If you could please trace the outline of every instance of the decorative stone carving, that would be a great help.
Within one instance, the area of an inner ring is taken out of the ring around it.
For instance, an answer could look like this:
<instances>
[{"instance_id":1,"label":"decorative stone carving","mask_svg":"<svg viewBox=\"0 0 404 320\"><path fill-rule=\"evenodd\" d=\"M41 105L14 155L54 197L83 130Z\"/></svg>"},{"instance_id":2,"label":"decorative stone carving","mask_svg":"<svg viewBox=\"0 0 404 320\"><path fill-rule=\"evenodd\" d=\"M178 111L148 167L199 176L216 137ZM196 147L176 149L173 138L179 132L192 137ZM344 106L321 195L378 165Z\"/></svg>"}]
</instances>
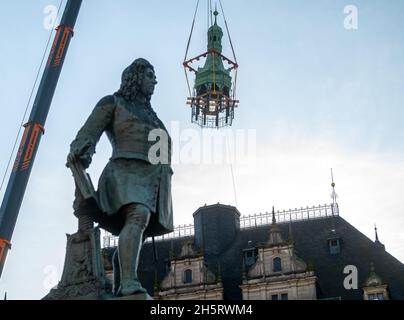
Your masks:
<instances>
[{"instance_id":1,"label":"decorative stone carving","mask_svg":"<svg viewBox=\"0 0 404 320\"><path fill-rule=\"evenodd\" d=\"M111 295L111 285L104 275L104 270L103 261L100 255L100 232L98 228L93 228L88 230L81 230L72 235L67 235L67 242L65 263L62 278L56 288L52 289L48 295L43 298L45 300L55 300L98 299L108 299Z\"/></svg>"}]
</instances>

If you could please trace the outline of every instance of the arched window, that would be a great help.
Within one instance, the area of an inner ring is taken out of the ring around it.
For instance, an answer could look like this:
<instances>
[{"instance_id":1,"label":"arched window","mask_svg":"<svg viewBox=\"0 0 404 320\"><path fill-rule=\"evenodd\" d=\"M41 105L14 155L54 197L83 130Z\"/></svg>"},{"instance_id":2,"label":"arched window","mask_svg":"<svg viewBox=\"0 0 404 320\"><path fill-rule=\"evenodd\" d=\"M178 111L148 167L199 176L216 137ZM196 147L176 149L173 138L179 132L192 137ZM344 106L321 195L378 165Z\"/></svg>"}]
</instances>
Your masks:
<instances>
[{"instance_id":1,"label":"arched window","mask_svg":"<svg viewBox=\"0 0 404 320\"><path fill-rule=\"evenodd\" d=\"M192 270L188 269L184 271L184 283L192 283Z\"/></svg>"},{"instance_id":2,"label":"arched window","mask_svg":"<svg viewBox=\"0 0 404 320\"><path fill-rule=\"evenodd\" d=\"M273 271L276 272L280 272L282 269L281 258L277 257L275 259L274 257L273 264Z\"/></svg>"}]
</instances>

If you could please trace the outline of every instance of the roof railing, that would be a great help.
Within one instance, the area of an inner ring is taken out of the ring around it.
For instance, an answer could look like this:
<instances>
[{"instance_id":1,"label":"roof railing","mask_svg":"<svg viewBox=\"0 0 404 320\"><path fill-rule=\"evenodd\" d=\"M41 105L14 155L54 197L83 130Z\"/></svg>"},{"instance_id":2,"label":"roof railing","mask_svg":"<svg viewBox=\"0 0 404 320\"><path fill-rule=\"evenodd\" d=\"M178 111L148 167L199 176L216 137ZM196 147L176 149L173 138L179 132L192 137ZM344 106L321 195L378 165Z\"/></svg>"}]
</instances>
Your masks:
<instances>
[{"instance_id":1,"label":"roof railing","mask_svg":"<svg viewBox=\"0 0 404 320\"><path fill-rule=\"evenodd\" d=\"M339 211L338 204L328 204L318 206L295 208L296 209L281 210L275 211L275 217L278 224L287 223L291 221L303 221L335 216L339 216ZM272 223L272 213L268 212L255 214L240 217L240 229L256 228L260 226L269 225ZM194 225L190 224L176 226L172 233L166 234L162 236L155 237L155 241L162 241L193 236L194 234ZM118 246L118 237L106 232L103 238L103 247L109 248ZM153 238L147 238L145 242L151 242Z\"/></svg>"}]
</instances>

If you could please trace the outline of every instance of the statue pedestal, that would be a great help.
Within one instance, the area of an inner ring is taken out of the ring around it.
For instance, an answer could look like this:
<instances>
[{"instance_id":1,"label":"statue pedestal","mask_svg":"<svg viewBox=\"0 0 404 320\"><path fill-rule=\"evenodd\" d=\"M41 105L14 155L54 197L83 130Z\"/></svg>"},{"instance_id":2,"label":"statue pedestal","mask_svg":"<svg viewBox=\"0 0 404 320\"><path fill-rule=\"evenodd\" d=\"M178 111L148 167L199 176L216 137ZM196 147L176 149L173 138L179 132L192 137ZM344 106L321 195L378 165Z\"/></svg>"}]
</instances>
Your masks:
<instances>
[{"instance_id":1,"label":"statue pedestal","mask_svg":"<svg viewBox=\"0 0 404 320\"><path fill-rule=\"evenodd\" d=\"M146 293L137 293L139 294L129 295L130 296L116 297L110 298L107 300L123 300L121 301L128 300L153 300L153 298L149 295Z\"/></svg>"},{"instance_id":2,"label":"statue pedestal","mask_svg":"<svg viewBox=\"0 0 404 320\"><path fill-rule=\"evenodd\" d=\"M105 276L103 262L101 257L100 238L100 232L99 228L92 228L87 230L80 230L76 233L72 235L67 235L67 241L66 256L62 278L57 287L51 290L50 293L43 298L45 300L92 300L107 299L111 295L110 284Z\"/></svg>"}]
</instances>

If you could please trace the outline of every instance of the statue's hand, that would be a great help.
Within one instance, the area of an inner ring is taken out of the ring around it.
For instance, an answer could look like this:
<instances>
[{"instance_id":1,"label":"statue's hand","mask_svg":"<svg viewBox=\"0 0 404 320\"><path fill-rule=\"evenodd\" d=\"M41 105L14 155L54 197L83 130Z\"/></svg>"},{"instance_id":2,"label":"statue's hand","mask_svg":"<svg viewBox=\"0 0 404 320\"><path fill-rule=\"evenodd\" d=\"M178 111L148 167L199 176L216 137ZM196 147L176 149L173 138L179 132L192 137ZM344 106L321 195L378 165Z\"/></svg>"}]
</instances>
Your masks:
<instances>
[{"instance_id":1,"label":"statue's hand","mask_svg":"<svg viewBox=\"0 0 404 320\"><path fill-rule=\"evenodd\" d=\"M87 151L86 153L79 157L79 158L81 162L85 168L88 168L92 161L92 157Z\"/></svg>"},{"instance_id":2,"label":"statue's hand","mask_svg":"<svg viewBox=\"0 0 404 320\"><path fill-rule=\"evenodd\" d=\"M68 153L66 166L69 167L69 164L75 161L79 160L85 168L88 168L92 160L92 156L93 152L91 152L92 148L90 143L86 143L78 148L73 144L72 144L70 153L69 154Z\"/></svg>"},{"instance_id":3,"label":"statue's hand","mask_svg":"<svg viewBox=\"0 0 404 320\"><path fill-rule=\"evenodd\" d=\"M70 163L74 162L72 161L77 161L78 158L82 164L87 169L92 161L92 158L90 154L86 152L86 153L80 156L73 152L70 152L67 157L66 167L69 167Z\"/></svg>"},{"instance_id":4,"label":"statue's hand","mask_svg":"<svg viewBox=\"0 0 404 320\"><path fill-rule=\"evenodd\" d=\"M70 167L70 163L71 163L75 160L76 156L74 153L70 152L67 157L66 164L65 163L66 167L70 168L68 167Z\"/></svg>"}]
</instances>

